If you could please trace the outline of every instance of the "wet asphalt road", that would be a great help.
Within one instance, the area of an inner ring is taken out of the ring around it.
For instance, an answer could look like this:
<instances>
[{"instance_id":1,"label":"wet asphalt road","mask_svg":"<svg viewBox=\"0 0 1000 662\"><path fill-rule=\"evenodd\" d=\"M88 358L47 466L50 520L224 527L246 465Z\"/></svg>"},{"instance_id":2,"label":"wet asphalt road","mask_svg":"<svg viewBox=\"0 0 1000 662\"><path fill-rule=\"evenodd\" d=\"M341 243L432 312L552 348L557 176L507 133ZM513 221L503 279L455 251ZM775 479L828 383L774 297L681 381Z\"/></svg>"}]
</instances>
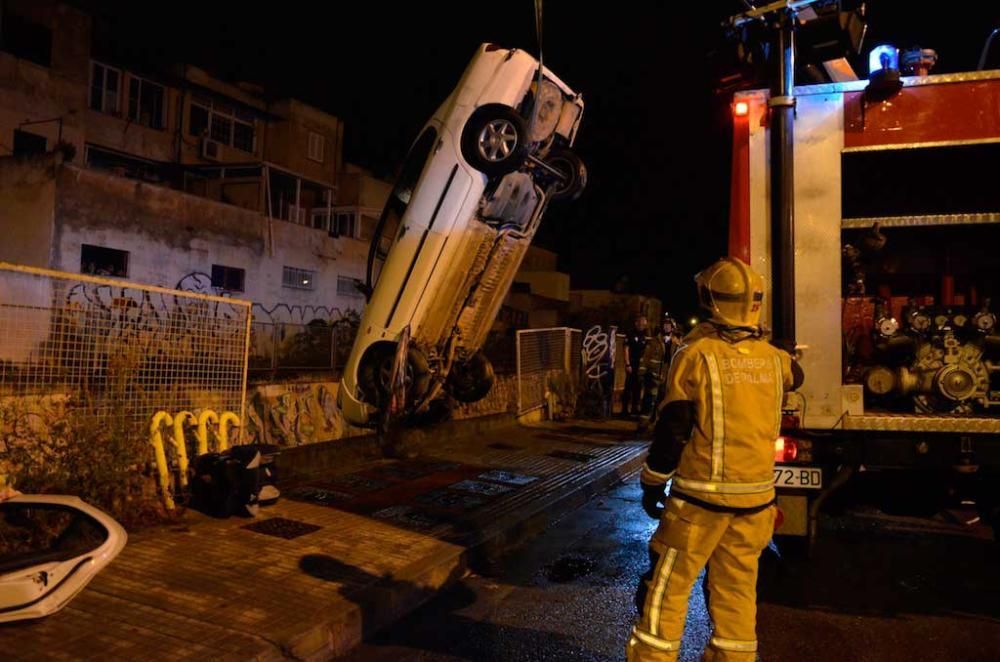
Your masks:
<instances>
[{"instance_id":1,"label":"wet asphalt road","mask_svg":"<svg viewBox=\"0 0 1000 662\"><path fill-rule=\"evenodd\" d=\"M810 561L785 549L784 558L768 550L762 565L758 625L761 660L791 661L900 660L1000 660L1000 550L988 540L960 535L904 531L895 523L848 515L826 519L822 539ZM622 660L627 633L635 616L634 588L647 563L646 544L655 524L641 512L637 482L634 478L575 511L480 574L474 574L346 658L353 661L537 660L586 661ZM698 660L711 628L698 584L691 598L681 660Z\"/></svg>"}]
</instances>

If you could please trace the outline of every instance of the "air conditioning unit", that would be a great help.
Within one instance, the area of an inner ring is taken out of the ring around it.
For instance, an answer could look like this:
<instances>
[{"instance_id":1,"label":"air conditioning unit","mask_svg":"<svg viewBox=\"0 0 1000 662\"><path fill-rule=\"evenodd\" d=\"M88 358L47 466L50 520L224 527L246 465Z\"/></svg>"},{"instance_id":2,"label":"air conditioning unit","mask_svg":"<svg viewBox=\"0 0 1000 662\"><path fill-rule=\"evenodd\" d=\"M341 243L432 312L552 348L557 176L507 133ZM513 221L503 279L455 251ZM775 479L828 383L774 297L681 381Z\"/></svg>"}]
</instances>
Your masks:
<instances>
[{"instance_id":1,"label":"air conditioning unit","mask_svg":"<svg viewBox=\"0 0 1000 662\"><path fill-rule=\"evenodd\" d=\"M201 155L203 159L214 161L220 161L221 145L219 142L203 137L201 145Z\"/></svg>"}]
</instances>

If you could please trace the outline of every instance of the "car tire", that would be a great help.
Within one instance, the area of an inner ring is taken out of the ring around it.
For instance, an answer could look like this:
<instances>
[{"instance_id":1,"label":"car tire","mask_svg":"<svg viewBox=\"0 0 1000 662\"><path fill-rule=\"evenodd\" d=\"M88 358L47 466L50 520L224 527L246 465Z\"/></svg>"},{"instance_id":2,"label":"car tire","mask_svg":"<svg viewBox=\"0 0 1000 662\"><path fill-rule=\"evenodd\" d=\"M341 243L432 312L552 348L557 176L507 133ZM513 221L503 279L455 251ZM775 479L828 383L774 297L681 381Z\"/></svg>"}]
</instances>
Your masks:
<instances>
[{"instance_id":1,"label":"car tire","mask_svg":"<svg viewBox=\"0 0 1000 662\"><path fill-rule=\"evenodd\" d=\"M380 408L389 402L390 395L387 375L391 374L392 365L395 355L396 343L384 343L372 348L362 360L358 373L358 379L365 401ZM428 360L421 350L411 346L408 350L406 379L408 383L406 396L407 404L411 404L426 394L432 378Z\"/></svg>"},{"instance_id":2,"label":"car tire","mask_svg":"<svg viewBox=\"0 0 1000 662\"><path fill-rule=\"evenodd\" d=\"M481 352L476 352L468 360L453 365L448 378L449 392L454 399L462 403L473 403L483 399L489 393L495 380L495 374L491 361Z\"/></svg>"},{"instance_id":3,"label":"car tire","mask_svg":"<svg viewBox=\"0 0 1000 662\"><path fill-rule=\"evenodd\" d=\"M498 104L490 104L479 108L471 114L463 130L461 140L461 148L463 156L470 165L490 177L500 176L516 170L521 167L527 155L528 129L526 121L512 108Z\"/></svg>"},{"instance_id":4,"label":"car tire","mask_svg":"<svg viewBox=\"0 0 1000 662\"><path fill-rule=\"evenodd\" d=\"M563 173L565 179L556 181L550 189L549 196L551 200L574 200L578 199L586 187L588 175L584 162L572 151L568 149L553 149L545 159L546 164Z\"/></svg>"}]
</instances>

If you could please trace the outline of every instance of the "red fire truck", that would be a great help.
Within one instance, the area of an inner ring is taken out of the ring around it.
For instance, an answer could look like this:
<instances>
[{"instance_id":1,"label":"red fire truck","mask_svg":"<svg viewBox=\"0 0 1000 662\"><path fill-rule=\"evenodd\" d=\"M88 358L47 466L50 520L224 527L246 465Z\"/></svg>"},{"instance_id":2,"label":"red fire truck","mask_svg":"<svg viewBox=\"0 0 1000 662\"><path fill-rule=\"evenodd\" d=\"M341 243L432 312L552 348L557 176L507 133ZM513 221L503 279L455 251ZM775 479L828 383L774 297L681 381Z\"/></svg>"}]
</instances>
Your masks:
<instances>
[{"instance_id":1,"label":"red fire truck","mask_svg":"<svg viewBox=\"0 0 1000 662\"><path fill-rule=\"evenodd\" d=\"M787 398L784 435L776 443L776 480L783 520L778 533L815 536L817 516L825 498L859 471L924 470L941 475L937 485L963 483L984 514L995 517L1000 487L1000 227L1000 70L898 78L891 48L870 79L784 88L785 94L754 91L736 93L732 104L734 128L729 252L749 262L774 285L763 320L772 320L776 336L794 334L807 380L802 389ZM775 160L776 150L785 152L786 163ZM784 125L776 125L776 117L785 109Z\"/></svg>"}]
</instances>

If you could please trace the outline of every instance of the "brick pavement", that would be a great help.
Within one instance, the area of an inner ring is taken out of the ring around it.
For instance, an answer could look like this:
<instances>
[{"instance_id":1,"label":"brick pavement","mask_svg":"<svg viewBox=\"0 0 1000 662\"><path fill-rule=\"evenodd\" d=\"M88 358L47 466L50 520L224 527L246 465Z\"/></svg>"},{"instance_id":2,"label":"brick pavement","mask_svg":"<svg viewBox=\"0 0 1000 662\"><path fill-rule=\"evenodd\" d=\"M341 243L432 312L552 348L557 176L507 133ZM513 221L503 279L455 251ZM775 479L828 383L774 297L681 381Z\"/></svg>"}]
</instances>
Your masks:
<instances>
[{"instance_id":1,"label":"brick pavement","mask_svg":"<svg viewBox=\"0 0 1000 662\"><path fill-rule=\"evenodd\" d=\"M255 519L216 520L189 512L181 524L134 533L120 556L61 612L42 620L0 625L0 649L4 660L79 660L84 659L211 660L327 659L351 649L364 636L401 617L465 573L472 550L513 543L543 527L545 522L633 470L641 459L643 444L631 440L623 424L602 425L542 424L529 428L513 426L473 437L421 442L416 460L370 462L340 475L325 477L297 487ZM245 528L260 522L291 538L287 539Z\"/></svg>"}]
</instances>

